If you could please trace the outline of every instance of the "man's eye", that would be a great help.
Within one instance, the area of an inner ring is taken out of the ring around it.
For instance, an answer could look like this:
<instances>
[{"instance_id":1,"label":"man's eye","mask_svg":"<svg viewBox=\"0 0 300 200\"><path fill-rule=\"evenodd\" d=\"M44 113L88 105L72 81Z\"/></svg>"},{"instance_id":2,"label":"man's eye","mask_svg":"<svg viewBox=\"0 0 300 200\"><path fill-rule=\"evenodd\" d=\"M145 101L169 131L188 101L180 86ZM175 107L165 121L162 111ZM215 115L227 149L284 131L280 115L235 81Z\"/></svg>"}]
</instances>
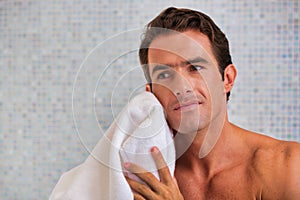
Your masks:
<instances>
[{"instance_id":1,"label":"man's eye","mask_svg":"<svg viewBox=\"0 0 300 200\"><path fill-rule=\"evenodd\" d=\"M159 80L164 79L170 78L171 74L167 72L163 72L159 74L158 73L157 79L161 79Z\"/></svg>"},{"instance_id":2,"label":"man's eye","mask_svg":"<svg viewBox=\"0 0 300 200\"><path fill-rule=\"evenodd\" d=\"M190 71L201 71L199 70L203 69L203 67L199 65L191 65L189 68Z\"/></svg>"}]
</instances>

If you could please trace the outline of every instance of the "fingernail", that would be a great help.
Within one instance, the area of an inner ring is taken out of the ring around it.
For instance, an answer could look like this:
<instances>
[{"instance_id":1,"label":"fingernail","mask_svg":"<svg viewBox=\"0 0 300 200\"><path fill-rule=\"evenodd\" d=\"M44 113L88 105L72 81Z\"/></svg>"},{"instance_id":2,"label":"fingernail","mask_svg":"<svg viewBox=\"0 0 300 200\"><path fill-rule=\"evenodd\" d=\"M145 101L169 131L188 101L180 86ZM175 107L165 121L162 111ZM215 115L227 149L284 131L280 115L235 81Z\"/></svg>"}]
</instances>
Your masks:
<instances>
[{"instance_id":1,"label":"fingernail","mask_svg":"<svg viewBox=\"0 0 300 200\"><path fill-rule=\"evenodd\" d=\"M151 148L151 152L153 153L157 153L158 152L158 148L155 146Z\"/></svg>"},{"instance_id":2,"label":"fingernail","mask_svg":"<svg viewBox=\"0 0 300 200\"><path fill-rule=\"evenodd\" d=\"M125 168L129 168L130 167L130 163L129 162L125 162L124 165Z\"/></svg>"}]
</instances>

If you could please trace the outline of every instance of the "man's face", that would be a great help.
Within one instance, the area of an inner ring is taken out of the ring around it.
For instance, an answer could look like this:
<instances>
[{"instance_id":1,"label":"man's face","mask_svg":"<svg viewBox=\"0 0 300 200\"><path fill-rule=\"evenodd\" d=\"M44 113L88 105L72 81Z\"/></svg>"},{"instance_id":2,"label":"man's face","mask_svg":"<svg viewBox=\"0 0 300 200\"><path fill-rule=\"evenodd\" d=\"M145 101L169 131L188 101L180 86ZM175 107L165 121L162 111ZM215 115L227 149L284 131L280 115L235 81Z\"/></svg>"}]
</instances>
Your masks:
<instances>
[{"instance_id":1,"label":"man's face","mask_svg":"<svg viewBox=\"0 0 300 200\"><path fill-rule=\"evenodd\" d=\"M208 129L211 123L224 111L223 108L226 107L226 94L221 75L219 71L217 62L212 52L209 39L202 33L194 31L187 31L182 33L165 35L160 36L153 40L149 47L148 56L150 77L152 81L152 91L161 103L165 110L168 122L171 128L181 133L194 133L200 130Z\"/></svg>"}]
</instances>

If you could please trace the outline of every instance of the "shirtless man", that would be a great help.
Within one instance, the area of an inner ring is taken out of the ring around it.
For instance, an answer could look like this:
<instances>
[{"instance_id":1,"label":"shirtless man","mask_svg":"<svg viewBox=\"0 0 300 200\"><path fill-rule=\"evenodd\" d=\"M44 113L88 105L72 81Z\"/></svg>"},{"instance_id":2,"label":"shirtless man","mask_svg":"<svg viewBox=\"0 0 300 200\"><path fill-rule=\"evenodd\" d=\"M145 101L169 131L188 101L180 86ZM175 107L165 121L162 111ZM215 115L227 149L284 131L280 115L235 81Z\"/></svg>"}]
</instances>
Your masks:
<instances>
[{"instance_id":1,"label":"shirtless man","mask_svg":"<svg viewBox=\"0 0 300 200\"><path fill-rule=\"evenodd\" d=\"M295 199L300 199L300 145L295 142L285 142L245 130L229 122L227 116L226 104L233 86L237 72L232 63L227 38L208 16L196 11L185 9L168 8L149 23L140 50L140 60L143 65L146 78L149 82L145 88L154 94L164 107L169 125L174 130L176 151L188 143L187 148L177 157L175 172L175 178L172 177L158 149L154 146L151 151L159 172L160 180L156 179L151 173L144 170L134 163L126 163L125 168L134 173L148 184L144 185L127 178L128 183L134 192L134 199L185 199L189 200L212 199L258 199L271 200L280 199L284 200ZM151 32L151 27L160 27L180 32L180 34L163 34L158 31ZM213 135L211 145L207 145L205 136ZM184 143L186 138L192 138L190 142Z\"/></svg>"}]
</instances>

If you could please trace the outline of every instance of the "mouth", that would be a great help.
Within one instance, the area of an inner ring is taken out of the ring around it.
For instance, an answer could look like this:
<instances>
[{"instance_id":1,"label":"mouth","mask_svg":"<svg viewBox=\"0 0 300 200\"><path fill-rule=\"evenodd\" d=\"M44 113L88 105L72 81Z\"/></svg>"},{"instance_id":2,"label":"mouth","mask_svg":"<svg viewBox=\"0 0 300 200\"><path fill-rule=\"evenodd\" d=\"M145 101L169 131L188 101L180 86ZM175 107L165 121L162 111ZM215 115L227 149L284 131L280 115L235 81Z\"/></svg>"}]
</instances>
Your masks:
<instances>
[{"instance_id":1,"label":"mouth","mask_svg":"<svg viewBox=\"0 0 300 200\"><path fill-rule=\"evenodd\" d=\"M193 101L182 102L175 105L173 110L178 111L186 111L195 109L198 105L203 104L197 100L191 100Z\"/></svg>"}]
</instances>

